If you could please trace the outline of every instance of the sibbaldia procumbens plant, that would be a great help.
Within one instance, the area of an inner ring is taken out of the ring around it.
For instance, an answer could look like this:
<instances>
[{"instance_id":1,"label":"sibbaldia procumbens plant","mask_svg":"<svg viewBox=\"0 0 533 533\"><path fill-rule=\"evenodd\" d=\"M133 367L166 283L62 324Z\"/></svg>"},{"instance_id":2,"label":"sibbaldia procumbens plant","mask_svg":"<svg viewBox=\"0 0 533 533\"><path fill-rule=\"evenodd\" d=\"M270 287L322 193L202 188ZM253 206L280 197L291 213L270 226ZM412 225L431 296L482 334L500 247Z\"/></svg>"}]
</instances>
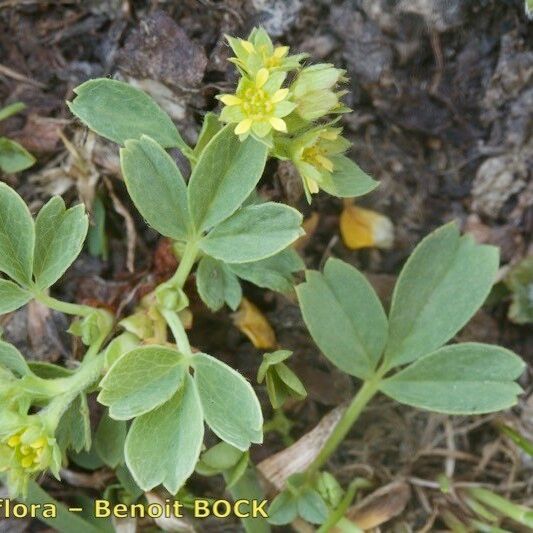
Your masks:
<instances>
[{"instance_id":1,"label":"sibbaldia procumbens plant","mask_svg":"<svg viewBox=\"0 0 533 533\"><path fill-rule=\"evenodd\" d=\"M173 275L141 299L131 315L117 318L104 309L61 301L51 296L49 291L81 252L89 224L82 204L68 209L60 198L54 197L33 217L17 193L0 183L0 293L0 313L12 312L34 299L46 306L74 317L69 332L80 337L87 351L76 369L28 363L13 345L0 342L0 468L13 494L25 494L29 480L48 469L56 476L69 455L92 449L106 465L128 471L144 492L161 485L175 495L195 470L202 475L224 474L227 486L242 494L241 480L250 488L254 482L247 450L263 440L263 415L252 386L237 371L210 354L196 352L190 344L185 325L190 312L185 284L194 269L199 297L213 312L226 305L235 310L242 299L241 280L282 293L293 289L295 274L305 266L291 245L303 233L301 213L286 205L261 199L256 189L269 157L292 162L301 177L308 201L321 189L340 198L367 194L378 185L345 155L350 145L339 126L340 115L349 111L341 102L345 72L329 64L303 65L306 55L291 55L288 47L275 45L260 27L245 40L228 38L241 77L234 93L219 95L222 112L206 114L195 147L188 146L169 117L148 95L118 80L92 79L77 87L69 110L94 132L120 145L120 163L126 188L140 214L151 227L170 240L180 263ZM519 357L502 348L472 343L444 346L484 302L494 280L498 263L498 251L461 236L455 225L443 226L418 246L399 278L388 318L367 281L357 270L339 260L330 258L322 272L306 271L306 281L295 288L308 330L325 356L340 369L363 381L362 387L310 469L292 479L271 506L271 523L287 523L299 515L312 523L326 522L337 510L317 489L320 470L370 399L379 391L401 402L426 409L459 414L490 412L511 406L520 390L514 382L524 367ZM270 399L277 409L289 397L303 399L306 389L283 362L291 353L282 350L266 356L258 377L267 382ZM87 395L97 390L97 402L108 408L93 436L90 429ZM190 175L184 176L167 150L178 148L190 164ZM201 455L206 425L222 441ZM264 522L247 527L252 531L269 530Z\"/></svg>"}]
</instances>

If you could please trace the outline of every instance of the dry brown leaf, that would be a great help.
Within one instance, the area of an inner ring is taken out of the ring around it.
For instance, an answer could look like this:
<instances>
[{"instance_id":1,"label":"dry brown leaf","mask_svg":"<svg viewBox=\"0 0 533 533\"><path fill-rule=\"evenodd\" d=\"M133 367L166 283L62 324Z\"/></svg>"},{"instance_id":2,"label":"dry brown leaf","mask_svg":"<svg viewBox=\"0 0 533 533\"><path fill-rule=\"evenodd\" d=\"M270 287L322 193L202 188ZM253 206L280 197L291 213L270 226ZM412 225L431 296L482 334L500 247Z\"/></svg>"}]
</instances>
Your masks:
<instances>
[{"instance_id":1,"label":"dry brown leaf","mask_svg":"<svg viewBox=\"0 0 533 533\"><path fill-rule=\"evenodd\" d=\"M259 463L258 469L266 480L278 491L282 490L288 477L294 474L305 471L316 457L322 447L333 431L346 409L346 403L334 409L324 416L315 428L306 434L289 447L271 456Z\"/></svg>"},{"instance_id":2,"label":"dry brown leaf","mask_svg":"<svg viewBox=\"0 0 533 533\"><path fill-rule=\"evenodd\" d=\"M247 336L256 348L263 349L271 349L276 347L277 343L275 333L266 318L258 308L247 299L243 298L238 310L232 316L234 325L243 333Z\"/></svg>"},{"instance_id":3,"label":"dry brown leaf","mask_svg":"<svg viewBox=\"0 0 533 533\"><path fill-rule=\"evenodd\" d=\"M392 223L389 218L377 212L359 207L350 202L346 202L340 217L340 231L344 244L351 249L357 249L371 247L387 249L391 248L394 240L394 228Z\"/></svg>"},{"instance_id":4,"label":"dry brown leaf","mask_svg":"<svg viewBox=\"0 0 533 533\"><path fill-rule=\"evenodd\" d=\"M368 530L377 527L402 513L406 506L410 498L410 488L408 484L402 481L396 481L385 486L377 490L365 498L356 505L351 507L347 512L345 518L359 527L364 530ZM340 532L338 528L334 528L332 533Z\"/></svg>"}]
</instances>

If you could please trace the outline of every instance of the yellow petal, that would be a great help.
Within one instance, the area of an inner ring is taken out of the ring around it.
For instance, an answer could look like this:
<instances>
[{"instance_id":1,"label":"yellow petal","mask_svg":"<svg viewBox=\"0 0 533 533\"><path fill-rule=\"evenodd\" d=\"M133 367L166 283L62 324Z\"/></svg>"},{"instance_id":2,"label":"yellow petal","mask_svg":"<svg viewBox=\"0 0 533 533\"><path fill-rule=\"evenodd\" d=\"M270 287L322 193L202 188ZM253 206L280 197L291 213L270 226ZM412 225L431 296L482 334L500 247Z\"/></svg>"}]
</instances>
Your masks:
<instances>
[{"instance_id":1,"label":"yellow petal","mask_svg":"<svg viewBox=\"0 0 533 533\"><path fill-rule=\"evenodd\" d=\"M304 177L305 180L309 191L311 194L315 194L319 192L319 186L317 182L307 177Z\"/></svg>"},{"instance_id":2,"label":"yellow petal","mask_svg":"<svg viewBox=\"0 0 533 533\"><path fill-rule=\"evenodd\" d=\"M335 140L337 139L339 135L336 131L332 130L324 130L320 133L320 137L327 140Z\"/></svg>"},{"instance_id":3,"label":"yellow petal","mask_svg":"<svg viewBox=\"0 0 533 533\"><path fill-rule=\"evenodd\" d=\"M43 447L46 445L47 441L45 437L39 437L37 440L30 444L31 448L36 449L38 449Z\"/></svg>"},{"instance_id":4,"label":"yellow petal","mask_svg":"<svg viewBox=\"0 0 533 533\"><path fill-rule=\"evenodd\" d=\"M246 51L251 54L252 53L255 51L255 47L254 46L251 42L243 40L241 40L241 44Z\"/></svg>"},{"instance_id":5,"label":"yellow petal","mask_svg":"<svg viewBox=\"0 0 533 533\"><path fill-rule=\"evenodd\" d=\"M19 435L14 435L10 437L7 442L8 446L13 448L17 446L20 442L21 440Z\"/></svg>"},{"instance_id":6,"label":"yellow petal","mask_svg":"<svg viewBox=\"0 0 533 533\"><path fill-rule=\"evenodd\" d=\"M358 207L352 204L346 204L342 212L340 218L340 231L343 241L348 248L353 249L372 247L387 249L392 247L394 235L394 230L392 222L386 216L371 210Z\"/></svg>"},{"instance_id":7,"label":"yellow petal","mask_svg":"<svg viewBox=\"0 0 533 533\"><path fill-rule=\"evenodd\" d=\"M318 161L322 167L326 169L327 171L332 172L334 167L333 164L330 159L327 158L319 154L318 153L315 157L316 161Z\"/></svg>"},{"instance_id":8,"label":"yellow petal","mask_svg":"<svg viewBox=\"0 0 533 533\"><path fill-rule=\"evenodd\" d=\"M255 81L256 87L259 88L263 87L266 82L267 82L269 75L269 70L265 68L261 68L257 73Z\"/></svg>"},{"instance_id":9,"label":"yellow petal","mask_svg":"<svg viewBox=\"0 0 533 533\"><path fill-rule=\"evenodd\" d=\"M283 119L276 117L270 117L269 122L274 129L281 132L287 132L287 127L285 122Z\"/></svg>"},{"instance_id":10,"label":"yellow petal","mask_svg":"<svg viewBox=\"0 0 533 533\"><path fill-rule=\"evenodd\" d=\"M270 99L271 103L278 103L285 99L288 94L289 90L288 88L282 88L284 89L279 89L274 93Z\"/></svg>"},{"instance_id":11,"label":"yellow petal","mask_svg":"<svg viewBox=\"0 0 533 533\"><path fill-rule=\"evenodd\" d=\"M289 47L287 46L280 46L275 48L273 56L279 59L280 59L286 56L289 50Z\"/></svg>"},{"instance_id":12,"label":"yellow petal","mask_svg":"<svg viewBox=\"0 0 533 533\"><path fill-rule=\"evenodd\" d=\"M219 100L223 102L225 105L230 106L238 105L242 103L242 100L234 95L226 94L227 95L223 95L219 96Z\"/></svg>"},{"instance_id":13,"label":"yellow petal","mask_svg":"<svg viewBox=\"0 0 533 533\"><path fill-rule=\"evenodd\" d=\"M252 124L252 120L248 118L247 118L238 123L234 131L235 134L238 135L244 134L250 130Z\"/></svg>"},{"instance_id":14,"label":"yellow petal","mask_svg":"<svg viewBox=\"0 0 533 533\"><path fill-rule=\"evenodd\" d=\"M233 322L238 329L247 336L256 348L263 349L270 349L275 347L277 343L274 331L265 317L257 307L245 298L243 298L238 311L232 315Z\"/></svg>"},{"instance_id":15,"label":"yellow petal","mask_svg":"<svg viewBox=\"0 0 533 533\"><path fill-rule=\"evenodd\" d=\"M28 456L29 457L24 457L21 461L21 463L20 463L23 468L29 468L33 463L33 458Z\"/></svg>"}]
</instances>

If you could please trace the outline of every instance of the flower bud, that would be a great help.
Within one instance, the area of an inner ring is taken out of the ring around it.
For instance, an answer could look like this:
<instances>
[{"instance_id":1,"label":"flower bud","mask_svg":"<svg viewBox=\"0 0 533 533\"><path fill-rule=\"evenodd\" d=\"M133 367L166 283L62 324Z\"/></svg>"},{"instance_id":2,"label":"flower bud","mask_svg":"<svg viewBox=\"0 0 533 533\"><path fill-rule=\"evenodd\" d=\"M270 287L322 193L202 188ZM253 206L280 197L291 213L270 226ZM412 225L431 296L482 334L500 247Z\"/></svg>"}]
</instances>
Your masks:
<instances>
[{"instance_id":1,"label":"flower bud","mask_svg":"<svg viewBox=\"0 0 533 533\"><path fill-rule=\"evenodd\" d=\"M300 63L308 54L289 55L289 46L274 46L269 36L263 28L254 28L250 34L247 40L237 39L227 36L227 39L236 57L230 59L241 71L244 74L252 77L256 76L260 69L265 68L269 71L281 70L286 72L300 68Z\"/></svg>"},{"instance_id":2,"label":"flower bud","mask_svg":"<svg viewBox=\"0 0 533 533\"><path fill-rule=\"evenodd\" d=\"M111 314L103 309L96 309L88 315L73 322L68 331L72 334L81 337L83 343L87 346L91 345L107 335L111 331L113 324L113 318Z\"/></svg>"},{"instance_id":3,"label":"flower bud","mask_svg":"<svg viewBox=\"0 0 533 533\"><path fill-rule=\"evenodd\" d=\"M339 82L346 81L344 70L335 68L329 64L318 64L303 68L290 88L291 92L291 96L297 106L296 111L304 120L313 121L330 113L344 112L347 109L340 103L339 98L345 93L334 90Z\"/></svg>"},{"instance_id":4,"label":"flower bud","mask_svg":"<svg viewBox=\"0 0 533 533\"><path fill-rule=\"evenodd\" d=\"M156 288L155 293L157 305L162 309L178 312L188 307L189 303L188 297L182 289L168 284L163 284Z\"/></svg>"}]
</instances>

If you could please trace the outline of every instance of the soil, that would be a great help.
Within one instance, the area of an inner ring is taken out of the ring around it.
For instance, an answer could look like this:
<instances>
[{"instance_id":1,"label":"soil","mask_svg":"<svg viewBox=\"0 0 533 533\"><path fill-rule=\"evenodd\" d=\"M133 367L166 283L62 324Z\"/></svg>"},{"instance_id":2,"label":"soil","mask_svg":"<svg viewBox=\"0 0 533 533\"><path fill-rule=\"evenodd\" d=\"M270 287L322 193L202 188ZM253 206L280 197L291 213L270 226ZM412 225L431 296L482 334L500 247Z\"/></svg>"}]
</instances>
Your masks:
<instances>
[{"instance_id":1,"label":"soil","mask_svg":"<svg viewBox=\"0 0 533 533\"><path fill-rule=\"evenodd\" d=\"M215 94L232 88L236 78L224 34L243 36L261 23L276 40L311 55L311 61L331 62L346 69L350 80L345 102L355 111L342 118L346 136L354 143L350 156L382 185L357 203L386 214L395 225L395 241L392 250L347 250L338 234L342 202L322 194L308 207L298 178L287 166L270 163L260 189L264 196L299 207L308 217L317 212L319 222L301 250L308 267L317 268L332 254L366 271L386 301L401 265L419 240L436 227L454 218L479 241L500 246L504 270L533 253L533 25L525 13L523 0L189 0L172 1L86 0L0 0L0 105L23 100L26 111L0 124L0 134L15 139L38 157L38 165L19 175L2 177L24 197L34 212L53 194L62 194L68 202L84 201L95 217L97 203L105 208L109 259L83 253L55 290L61 297L102 304L121 314L132 307L139 295L176 268L167 244L146 227L127 198L121 179L116 146L89 134L64 106L78 84L92 77L111 76L146 90L169 112L187 141L195 141L203 114L216 108ZM518 503L533 504L533 461L497 429L502 421L533 438L533 405L531 370L533 363L533 331L530 325L515 325L507 317L509 298L494 298L459 335L462 340L498 343L519 353L531 366L520 382L525 391L517 408L492 416L463 418L426 414L378 398L328 465L343 485L360 475L373 483L362 495L390 486L373 504L386 516L380 531L446 531L442 518L447 510L462 514L455 493L444 494L436 480L444 472L459 484L483 483ZM333 369L314 347L293 300L246 285L244 294L266 314L280 345L295 352L292 365L309 390L309 400L289 406L284 412L293 423L289 439L295 440L310 431L329 410L348 399L358 385ZM29 358L72 364L81 350L65 332L66 317L34 305L0 319L7 339L15 343ZM253 381L261 353L234 327L229 312L209 313L193 295L193 345L227 361ZM91 473L73 465L61 484L45 478L45 487L63 502L76 493L93 497L102 493L102 480L112 484L112 474L103 470ZM190 488L199 495L221 495L222 485L216 478L193 478ZM282 437L270 432L263 447L251 451L257 462L284 448ZM195 525L198 531L241 531L235 522L204 522ZM0 531L40 530L39 522L1 521ZM257 390L270 417L265 392Z\"/></svg>"}]
</instances>

